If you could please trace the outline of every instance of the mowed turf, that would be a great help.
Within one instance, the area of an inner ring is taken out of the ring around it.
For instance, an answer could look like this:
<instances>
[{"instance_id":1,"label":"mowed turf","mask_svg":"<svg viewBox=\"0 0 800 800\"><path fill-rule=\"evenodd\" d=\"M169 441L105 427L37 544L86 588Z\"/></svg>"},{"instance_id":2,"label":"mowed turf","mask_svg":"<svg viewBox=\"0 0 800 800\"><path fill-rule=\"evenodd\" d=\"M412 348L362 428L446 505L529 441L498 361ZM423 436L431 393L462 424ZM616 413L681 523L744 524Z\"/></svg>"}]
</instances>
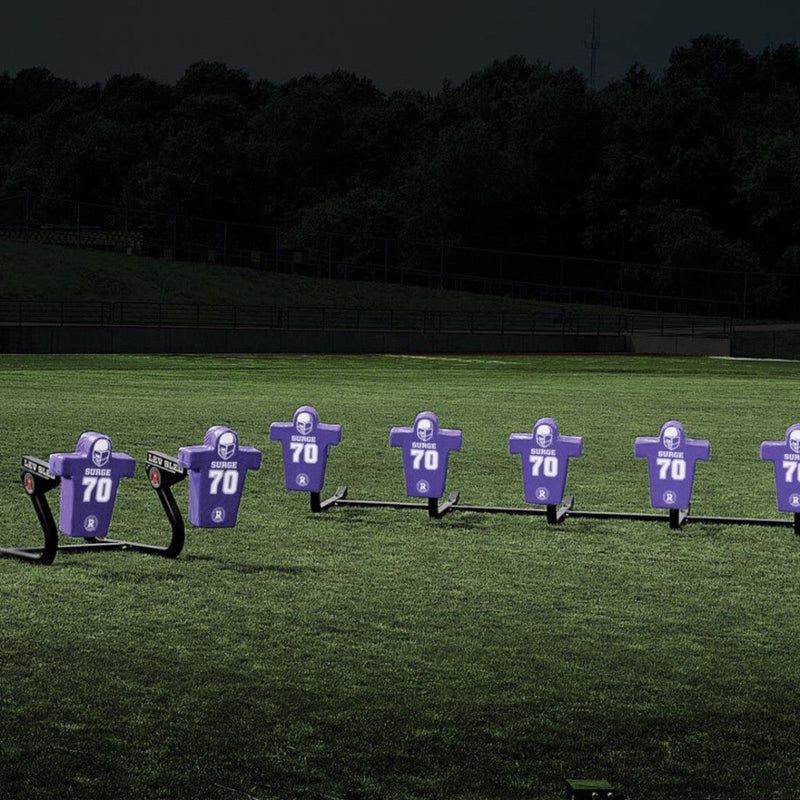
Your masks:
<instances>
[{"instance_id":1,"label":"mowed turf","mask_svg":"<svg viewBox=\"0 0 800 800\"><path fill-rule=\"evenodd\" d=\"M698 463L693 502L696 514L781 518L775 508L772 464L758 460L761 440L782 438L788 425L800 421L798 364L620 357L214 357L0 356L0 546L35 545L42 540L32 507L19 482L20 455L72 451L82 430L100 430L137 460L137 476L121 483L111 536L166 544L170 528L144 473L145 451L200 443L209 425L227 424L264 453L261 471L248 474L237 527L231 530L187 529L187 547L176 562L134 553L60 554L51 568L0 559L0 795L4 798L219 798L467 798L561 798L564 778L602 778L621 784L632 798L786 798L800 795L797 643L800 639L800 542L790 529L690 523L678 532L661 523L572 518L552 527L543 519L458 512L431 521L423 510L340 508L313 515L306 494L284 491L280 446L269 442L269 423L290 420L298 405L313 404L324 422L341 423L344 440L331 452L325 490L347 484L351 498L405 500L400 453L387 443L391 426L411 424L419 410L435 410L442 426L463 430L463 450L451 455L448 489L460 490L462 503L524 506L520 458L508 454L509 433L530 431L539 416L554 416L563 434L584 436L584 455L571 461L567 487L580 509L650 511L646 463L632 455L636 435L656 436L667 418L683 421L688 437L711 440L711 461ZM185 515L189 488L185 481L174 490Z\"/></svg>"}]
</instances>

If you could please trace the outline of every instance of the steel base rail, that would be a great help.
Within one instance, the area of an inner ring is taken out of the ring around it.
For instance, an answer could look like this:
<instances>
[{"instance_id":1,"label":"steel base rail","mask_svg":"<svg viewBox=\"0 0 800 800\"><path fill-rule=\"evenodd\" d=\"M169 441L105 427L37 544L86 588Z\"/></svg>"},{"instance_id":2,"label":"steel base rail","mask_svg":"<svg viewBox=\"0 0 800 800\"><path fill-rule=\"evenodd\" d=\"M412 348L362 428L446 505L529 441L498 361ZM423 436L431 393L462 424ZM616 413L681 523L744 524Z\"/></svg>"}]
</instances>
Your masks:
<instances>
[{"instance_id":1,"label":"steel base rail","mask_svg":"<svg viewBox=\"0 0 800 800\"><path fill-rule=\"evenodd\" d=\"M352 506L409 509L428 509L430 518L440 518L449 511L532 516L545 516L549 524L559 524L569 517L596 519L620 519L634 521L665 522L673 529L679 529L689 522L697 523L775 527L791 527L796 535L800 536L800 513L795 513L792 520L765 518L747 518L699 515L692 515L689 508L677 509L668 509L668 513L574 510L574 496L567 496L561 505L548 505L543 508L490 506L459 504L459 492L453 491L443 503L434 498L429 498L427 504L403 501L347 500L347 487L341 485L331 497L323 501L319 492L310 492L311 511L317 513L335 506Z\"/></svg>"},{"instance_id":2,"label":"steel base rail","mask_svg":"<svg viewBox=\"0 0 800 800\"><path fill-rule=\"evenodd\" d=\"M182 516L170 488L186 477L186 473L174 457L155 451L148 451L145 468L150 484L155 490L170 523L171 537L169 545L164 547L136 542L94 537L84 537L84 542L59 546L59 534L46 494L60 484L60 478L50 472L48 462L31 456L23 456L21 475L24 490L30 497L44 536L44 545L37 547L11 548L0 548L0 557L17 559L44 565L52 564L58 552L78 553L99 550L129 550L175 559L182 551L185 541L185 528Z\"/></svg>"},{"instance_id":3,"label":"steel base rail","mask_svg":"<svg viewBox=\"0 0 800 800\"><path fill-rule=\"evenodd\" d=\"M310 504L312 512L317 513L336 506L370 507L427 510L430 518L440 518L449 511L457 508L459 492L455 491L451 492L445 501L441 502L439 498L427 498L427 503L422 503L407 501L387 501L347 499L347 486L340 486L331 498L321 501L319 492L310 492Z\"/></svg>"},{"instance_id":4,"label":"steel base rail","mask_svg":"<svg viewBox=\"0 0 800 800\"><path fill-rule=\"evenodd\" d=\"M668 521L671 529L678 529L689 523L697 523L770 527L786 527L793 528L795 534L800 535L800 513L795 513L792 520L768 518L750 518L702 515L694 515L687 509L669 509L669 516L649 513L610 512L588 511L568 511L567 516L601 519L606 518L615 518L633 520L662 521Z\"/></svg>"},{"instance_id":5,"label":"steel base rail","mask_svg":"<svg viewBox=\"0 0 800 800\"><path fill-rule=\"evenodd\" d=\"M456 505L450 510L457 511L471 511L479 513L499 513L515 515L546 516L548 523L555 524L561 523L568 517L574 517L596 519L622 519L636 521L668 522L671 529L679 529L689 522L712 524L743 525L771 527L791 527L796 535L800 536L800 513L795 513L792 521L768 518L747 518L700 515L692 515L689 508L679 509L669 509L668 515L649 512L630 512L574 510L574 496L567 496L561 506L549 505L544 508L527 508L466 505Z\"/></svg>"},{"instance_id":6,"label":"steel base rail","mask_svg":"<svg viewBox=\"0 0 800 800\"><path fill-rule=\"evenodd\" d=\"M531 516L546 516L548 524L559 524L570 516L602 519L611 518L644 521L668 522L672 528L679 528L688 519L688 509L671 509L669 516L653 513L590 511L573 510L574 496L566 498L561 506L549 505L544 508L502 507L467 505L457 505L451 510L484 513L490 513Z\"/></svg>"},{"instance_id":7,"label":"steel base rail","mask_svg":"<svg viewBox=\"0 0 800 800\"><path fill-rule=\"evenodd\" d=\"M322 501L318 492L310 492L311 511L317 513L334 506L351 506L411 509L428 509L430 518L440 518L448 511L515 515L526 516L545 516L549 524L559 524L569 516L596 518L613 518L633 520L668 522L671 528L680 528L688 518L688 509L671 509L668 516L663 514L602 511L573 511L574 496L567 496L561 505L548 505L544 508L487 506L459 504L459 492L455 491L450 493L445 501L441 503L436 498L429 498L427 505L415 502L397 501L355 500L347 499L347 486L340 486L332 497Z\"/></svg>"},{"instance_id":8,"label":"steel base rail","mask_svg":"<svg viewBox=\"0 0 800 800\"><path fill-rule=\"evenodd\" d=\"M454 505L451 510L481 513L534 516L546 516L549 523L556 524L563 521L574 504L574 497L567 496L561 506L549 505L544 508L516 507L483 506L475 505Z\"/></svg>"},{"instance_id":9,"label":"steel base rail","mask_svg":"<svg viewBox=\"0 0 800 800\"><path fill-rule=\"evenodd\" d=\"M689 518L689 508L683 509L668 509L668 515L649 512L627 512L579 510L569 510L565 516L569 516L599 519L622 519L636 521L644 521L667 522L671 529L680 529Z\"/></svg>"}]
</instances>

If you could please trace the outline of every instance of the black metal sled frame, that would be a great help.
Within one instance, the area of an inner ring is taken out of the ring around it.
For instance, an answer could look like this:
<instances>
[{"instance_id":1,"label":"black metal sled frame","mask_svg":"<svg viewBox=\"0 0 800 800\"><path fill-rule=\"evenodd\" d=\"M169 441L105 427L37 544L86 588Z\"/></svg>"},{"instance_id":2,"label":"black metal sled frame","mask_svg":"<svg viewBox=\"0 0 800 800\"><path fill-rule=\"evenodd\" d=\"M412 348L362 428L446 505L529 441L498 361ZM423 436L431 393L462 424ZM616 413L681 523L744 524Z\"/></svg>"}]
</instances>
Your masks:
<instances>
[{"instance_id":1,"label":"black metal sled frame","mask_svg":"<svg viewBox=\"0 0 800 800\"><path fill-rule=\"evenodd\" d=\"M440 503L440 498L427 498L427 503L423 503L408 501L386 501L347 499L347 486L340 486L330 498L322 500L319 492L310 492L310 504L312 512L317 513L336 506L345 506L423 510L427 510L429 518L439 519L450 510L455 508L459 498L459 491L454 491L449 494L446 500Z\"/></svg>"},{"instance_id":2,"label":"black metal sled frame","mask_svg":"<svg viewBox=\"0 0 800 800\"><path fill-rule=\"evenodd\" d=\"M770 527L792 527L795 534L800 536L800 513L793 514L793 520L765 518L745 518L718 516L692 515L689 508L677 509L669 509L667 514L652 513L579 510L574 509L574 497L568 495L560 506L548 505L544 508L526 508L461 505L454 505L452 511L471 511L481 513L497 513L518 515L545 516L549 524L559 524L569 517L600 519L620 519L636 521L667 522L671 529L680 529L686 524L692 522L697 523Z\"/></svg>"},{"instance_id":3,"label":"black metal sled frame","mask_svg":"<svg viewBox=\"0 0 800 800\"><path fill-rule=\"evenodd\" d=\"M420 503L359 500L347 500L347 486L338 488L332 497L322 501L318 492L311 492L311 512L319 512L336 505L345 506L379 507L423 509L427 507L431 518L440 518L449 511L532 516L545 516L549 524L559 524L569 517L597 519L618 519L667 523L672 530L680 529L689 522L712 524L758 526L767 527L791 527L796 535L800 536L800 513L794 513L793 520L761 518L746 518L699 515L690 515L690 508L668 509L668 513L574 510L574 496L566 496L561 505L548 505L542 508L488 506L459 504L459 492L452 492L444 503L429 497L427 506Z\"/></svg>"},{"instance_id":4,"label":"black metal sled frame","mask_svg":"<svg viewBox=\"0 0 800 800\"><path fill-rule=\"evenodd\" d=\"M568 495L560 506L554 505L548 505L544 508L487 506L475 505L455 505L452 510L480 513L501 514L525 516L546 516L548 524L559 524L564 520L574 505L574 497Z\"/></svg>"},{"instance_id":5,"label":"black metal sled frame","mask_svg":"<svg viewBox=\"0 0 800 800\"><path fill-rule=\"evenodd\" d=\"M597 519L620 519L636 521L667 522L671 529L679 529L689 522L697 523L770 527L791 527L796 535L800 535L800 513L793 514L793 520L764 518L747 518L699 515L692 515L689 508L669 509L667 514L647 512L630 512L574 510L574 496L567 496L560 506L548 505L544 508L527 508L462 505L454 505L452 511L471 511L481 513L497 513L518 515L545 516L549 524L559 524L569 517Z\"/></svg>"},{"instance_id":6,"label":"black metal sled frame","mask_svg":"<svg viewBox=\"0 0 800 800\"><path fill-rule=\"evenodd\" d=\"M543 508L482 506L476 505L457 505L453 507L452 511L458 511L529 516L545 516L549 524L560 524L568 517L610 518L645 521L668 522L671 528L680 528L688 518L688 509L671 509L668 516L654 513L589 511L574 510L574 496L567 496L561 505L547 505Z\"/></svg>"},{"instance_id":7,"label":"black metal sled frame","mask_svg":"<svg viewBox=\"0 0 800 800\"><path fill-rule=\"evenodd\" d=\"M669 516L651 513L573 511L574 496L567 496L561 505L548 505L543 508L486 506L459 504L459 492L455 491L450 493L445 501L441 503L436 498L429 498L427 505L413 502L374 501L370 500L347 500L347 486L342 486L337 489L333 496L323 501L317 491L310 494L312 512L321 512L332 506L348 506L428 509L430 518L440 518L449 511L501 514L527 516L545 516L549 524L560 524L569 516L583 516L599 518L607 517L665 522L669 522L672 528L679 528L687 519L688 509L674 509L669 511Z\"/></svg>"},{"instance_id":8,"label":"black metal sled frame","mask_svg":"<svg viewBox=\"0 0 800 800\"><path fill-rule=\"evenodd\" d=\"M0 557L13 558L43 565L52 564L58 552L76 553L98 550L115 551L128 550L175 559L182 551L185 541L185 528L182 516L170 488L185 478L187 474L175 458L157 451L148 451L145 468L150 485L156 492L171 526L171 541L166 547L134 542L96 537L85 537L82 543L59 545L59 533L46 494L60 484L60 478L50 472L48 462L31 456L23 456L21 474L24 491L29 495L44 535L44 545L39 547L13 548L0 548Z\"/></svg>"},{"instance_id":9,"label":"black metal sled frame","mask_svg":"<svg viewBox=\"0 0 800 800\"><path fill-rule=\"evenodd\" d=\"M800 536L800 513L793 513L793 520L786 519L782 520L778 519L762 518L743 518L699 515L687 515L686 521L712 524L758 526L767 527L791 527L796 535Z\"/></svg>"}]
</instances>

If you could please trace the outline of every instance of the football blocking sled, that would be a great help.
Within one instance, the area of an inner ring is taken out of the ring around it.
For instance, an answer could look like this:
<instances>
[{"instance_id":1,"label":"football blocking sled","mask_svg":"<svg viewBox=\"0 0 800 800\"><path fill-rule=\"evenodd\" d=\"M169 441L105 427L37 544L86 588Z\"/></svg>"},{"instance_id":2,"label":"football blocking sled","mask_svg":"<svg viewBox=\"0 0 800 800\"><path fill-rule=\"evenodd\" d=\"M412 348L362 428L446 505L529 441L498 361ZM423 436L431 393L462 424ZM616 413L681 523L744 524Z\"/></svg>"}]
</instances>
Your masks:
<instances>
[{"instance_id":1,"label":"football blocking sled","mask_svg":"<svg viewBox=\"0 0 800 800\"><path fill-rule=\"evenodd\" d=\"M792 527L800 535L800 423L789 427L784 441L762 443L762 459L774 461L779 511L794 512L793 524L786 520L689 515L697 461L709 460L711 446L707 440L687 438L681 421L671 419L664 423L658 436L635 438L634 456L647 459L651 506L655 509L667 509L668 513L578 510L574 508L574 496L564 496L570 458L579 458L583 451L583 437L561 435L556 420L544 416L535 423L532 433L512 433L509 438L509 454L521 456L526 508L459 504L459 492L452 492L445 503L439 503L446 484L449 451L461 449L462 431L440 429L435 413L427 411L417 415L413 426L391 428L389 446L402 448L407 496L428 498L429 517L438 518L448 511L526 515L546 515L549 523L559 523L570 517L668 522L674 530L691 521L712 523ZM311 510L316 512L339 505L403 508L425 508L420 503L347 499L347 486L339 487L332 497L324 501L320 499L327 459L331 446L341 442L341 425L321 425L314 407L302 406L296 411L292 422L273 423L270 429L270 439L283 442L285 484L287 489L310 492ZM326 429L330 431L325 439L319 433Z\"/></svg>"},{"instance_id":2,"label":"football blocking sled","mask_svg":"<svg viewBox=\"0 0 800 800\"><path fill-rule=\"evenodd\" d=\"M445 492L450 451L460 451L462 443L462 432L458 430L441 428L436 414L428 410L418 413L412 427L393 427L390 432L390 446L401 448L407 496L412 497L427 498L430 517L439 517L458 502L458 493L453 493L443 505L438 502Z\"/></svg>"},{"instance_id":3,"label":"football blocking sled","mask_svg":"<svg viewBox=\"0 0 800 800\"><path fill-rule=\"evenodd\" d=\"M75 452L50 454L49 467L52 474L61 478L61 494L59 528L65 535L73 537L107 537L120 479L134 477L135 461L129 454L112 451L111 439L99 432L85 432L79 438Z\"/></svg>"},{"instance_id":4,"label":"football blocking sled","mask_svg":"<svg viewBox=\"0 0 800 800\"><path fill-rule=\"evenodd\" d=\"M569 459L578 457L582 454L583 438L574 436L562 436L554 419L550 417L543 417L536 422L531 433L512 433L509 438L509 454L521 456L523 488L526 503L544 508L467 505L455 505L453 511L463 511L531 516L546 515L548 522L557 523L563 521L574 503L574 497L564 497Z\"/></svg>"},{"instance_id":5,"label":"football blocking sled","mask_svg":"<svg viewBox=\"0 0 800 800\"><path fill-rule=\"evenodd\" d=\"M292 422L273 422L270 426L270 440L282 443L285 489L292 491L304 491L310 494L312 511L318 512L323 510L346 495L346 487L341 487L331 499L324 501L320 499L325 477L326 467L331 448L339 444L342 436L341 425L321 423L316 409L312 406L301 406L294 413Z\"/></svg>"},{"instance_id":6,"label":"football blocking sled","mask_svg":"<svg viewBox=\"0 0 800 800\"><path fill-rule=\"evenodd\" d=\"M183 548L185 538L183 521L170 487L184 478L185 474L174 459L154 451L149 451L145 467L151 487L156 491L170 524L172 534L170 544L164 547L108 538L120 479L134 476L135 460L127 454L114 452L110 438L99 432L89 431L82 434L73 453L54 453L46 460L24 455L20 474L24 490L31 499L44 536L44 543L42 547L1 548L0 555L43 564L52 564L58 551L81 552L91 550L131 550L173 558L177 557ZM59 485L61 490L58 526L55 521L46 495ZM59 530L68 537L84 540L80 543L59 546Z\"/></svg>"},{"instance_id":7,"label":"football blocking sled","mask_svg":"<svg viewBox=\"0 0 800 800\"><path fill-rule=\"evenodd\" d=\"M582 455L583 441L581 437L560 435L558 426L552 418L548 417L537 420L532 433L516 433L509 435L509 454L520 454L522 459L524 495L527 503L558 505L562 502L565 488L569 459Z\"/></svg>"},{"instance_id":8,"label":"football blocking sled","mask_svg":"<svg viewBox=\"0 0 800 800\"><path fill-rule=\"evenodd\" d=\"M136 460L127 454L114 452L110 438L98 432L85 432L79 439L74 453L54 453L46 460L30 456L23 456L21 475L24 490L30 497L44 534L43 547L1 548L0 555L50 565L59 551L80 552L91 550L130 550L172 558L179 556L185 544L185 528L182 515L170 488L190 475L189 506L189 521L197 527L215 528L235 526L247 470L260 468L261 452L253 448L240 446L235 431L219 424L208 429L202 445L181 448L177 458L156 450L148 450L145 467L150 486L155 490L170 524L172 534L169 545L163 547L139 542L123 541L108 537L118 490L122 478L133 477ZM55 521L46 495L60 485L59 525ZM84 539L81 543L59 546L59 531L72 539Z\"/></svg>"},{"instance_id":9,"label":"football blocking sled","mask_svg":"<svg viewBox=\"0 0 800 800\"><path fill-rule=\"evenodd\" d=\"M270 439L282 442L285 488L310 493L312 512L340 505L427 509L430 517L437 518L450 511L520 514L546 514L549 523L560 523L569 516L666 521L675 529L690 521L723 524L793 527L800 536L800 422L788 427L782 440L761 442L760 459L773 462L778 511L793 513L793 522L777 519L701 516L689 514L697 461L710 459L709 441L689 439L681 422L672 419L663 424L658 437L636 437L633 454L648 461L651 507L669 510L669 514L574 510L574 497L564 497L569 459L582 456L583 438L561 435L554 418L540 417L530 433L510 434L509 454L522 456L524 498L529 505L544 505L546 509L460 505L458 492L452 492L444 503L439 503L446 487L449 452L461 450L462 431L441 428L433 411L420 412L411 427L395 427L390 430L389 445L401 448L407 497L427 499L427 506L418 502L350 500L345 485L325 502L320 500L330 448L341 443L341 426L321 423L313 406L302 406L296 410L292 422L275 422L270 427ZM168 547L108 538L115 502L121 481L134 475L135 461L129 454L114 451L110 438L94 430L82 433L72 453L53 453L47 460L23 455L20 475L24 490L30 498L44 535L43 547L0 548L0 556L51 565L59 549L77 552L96 549L129 550L176 558L185 544L184 522L170 488L190 474L189 515L192 525L211 528L235 526L247 471L260 469L261 453L257 448L240 446L236 432L223 424L208 428L202 445L179 448L178 459L155 450L148 451L145 467L150 486L156 491L173 533ZM61 488L58 526L51 511L47 494L57 487ZM83 542L59 547L58 532Z\"/></svg>"},{"instance_id":10,"label":"football blocking sled","mask_svg":"<svg viewBox=\"0 0 800 800\"><path fill-rule=\"evenodd\" d=\"M707 440L687 439L682 423L676 420L670 420L663 424L658 437L637 437L634 444L634 453L636 457L647 459L651 502L652 507L670 509L671 527L680 526L688 515L695 473L695 465L698 460L708 461L711 446Z\"/></svg>"},{"instance_id":11,"label":"football blocking sled","mask_svg":"<svg viewBox=\"0 0 800 800\"><path fill-rule=\"evenodd\" d=\"M190 478L189 519L193 526L206 528L234 527L236 523L241 499L248 470L259 470L261 462L261 451L253 447L240 445L235 431L225 425L215 425L207 430L202 445L182 447L178 452L178 461L181 467L188 471Z\"/></svg>"},{"instance_id":12,"label":"football blocking sled","mask_svg":"<svg viewBox=\"0 0 800 800\"><path fill-rule=\"evenodd\" d=\"M419 413L412 427L393 427L390 432L390 446L402 448L407 497L427 499L427 504L416 502L349 499L347 486L339 486L334 495L323 501L321 495L327 461L331 448L341 442L341 426L321 423L314 406L301 406L294 413L292 422L274 422L270 427L270 440L282 442L285 486L288 490L309 492L311 512L319 512L335 506L361 506L427 510L430 517L439 518L458 501L458 492L452 492L446 501L440 502L446 483L449 452L461 448L462 432L440 428L436 414L426 411Z\"/></svg>"},{"instance_id":13,"label":"football blocking sled","mask_svg":"<svg viewBox=\"0 0 800 800\"><path fill-rule=\"evenodd\" d=\"M549 523L559 523L570 517L603 518L656 521L668 521L672 527L680 527L688 517L688 507L694 474L693 461L691 470L675 469L672 477L677 479L677 489L671 485L670 493L658 484L659 472L655 474L656 483L651 469L651 504L657 508L670 508L670 515L631 512L575 510L573 496L564 497L569 459L581 456L583 451L583 437L561 435L557 424L552 417L543 417L536 422L530 434L514 433L509 437L509 453L522 456L524 496L527 503L545 505L545 510L518 508L471 506L458 506L455 510L475 511L489 513L526 514L546 514ZM665 429L678 436L677 430L684 431L680 423L672 421L662 426L662 437L638 437L635 443L635 454L647 457L651 452L650 448L664 448L662 441ZM708 443L700 443L696 448L687 444L685 438L676 439L674 456L683 459L686 451L696 458L708 455ZM677 446L687 445L678 453Z\"/></svg>"},{"instance_id":14,"label":"football blocking sled","mask_svg":"<svg viewBox=\"0 0 800 800\"><path fill-rule=\"evenodd\" d=\"M776 492L777 507L780 512L794 513L794 528L796 533L800 534L800 423L788 426L783 440L775 441L762 441L760 449L760 456L763 461L773 461Z\"/></svg>"}]
</instances>

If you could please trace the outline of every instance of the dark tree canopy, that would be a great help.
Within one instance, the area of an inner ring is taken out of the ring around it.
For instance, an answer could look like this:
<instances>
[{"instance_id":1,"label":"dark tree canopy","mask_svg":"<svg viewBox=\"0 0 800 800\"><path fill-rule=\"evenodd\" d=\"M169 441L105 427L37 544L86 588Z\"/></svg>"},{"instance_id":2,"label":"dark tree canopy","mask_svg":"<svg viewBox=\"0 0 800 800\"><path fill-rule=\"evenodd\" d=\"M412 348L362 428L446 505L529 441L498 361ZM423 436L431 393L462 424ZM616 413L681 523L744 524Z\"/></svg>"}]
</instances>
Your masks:
<instances>
[{"instance_id":1,"label":"dark tree canopy","mask_svg":"<svg viewBox=\"0 0 800 800\"><path fill-rule=\"evenodd\" d=\"M283 83L253 82L247 74L217 62L195 62L172 87L137 74L111 76L103 86L81 87L38 67L0 76L0 195L27 189L44 204L64 198L282 226L319 226L339 233L450 242L463 245L702 267L712 264L734 270L797 272L800 245L800 52L795 44L780 44L753 56L736 40L707 34L674 49L663 76L655 77L638 65L601 91L590 93L581 75L516 56L490 65L434 96L413 91L384 94L369 80L347 72L301 76Z\"/></svg>"}]
</instances>

